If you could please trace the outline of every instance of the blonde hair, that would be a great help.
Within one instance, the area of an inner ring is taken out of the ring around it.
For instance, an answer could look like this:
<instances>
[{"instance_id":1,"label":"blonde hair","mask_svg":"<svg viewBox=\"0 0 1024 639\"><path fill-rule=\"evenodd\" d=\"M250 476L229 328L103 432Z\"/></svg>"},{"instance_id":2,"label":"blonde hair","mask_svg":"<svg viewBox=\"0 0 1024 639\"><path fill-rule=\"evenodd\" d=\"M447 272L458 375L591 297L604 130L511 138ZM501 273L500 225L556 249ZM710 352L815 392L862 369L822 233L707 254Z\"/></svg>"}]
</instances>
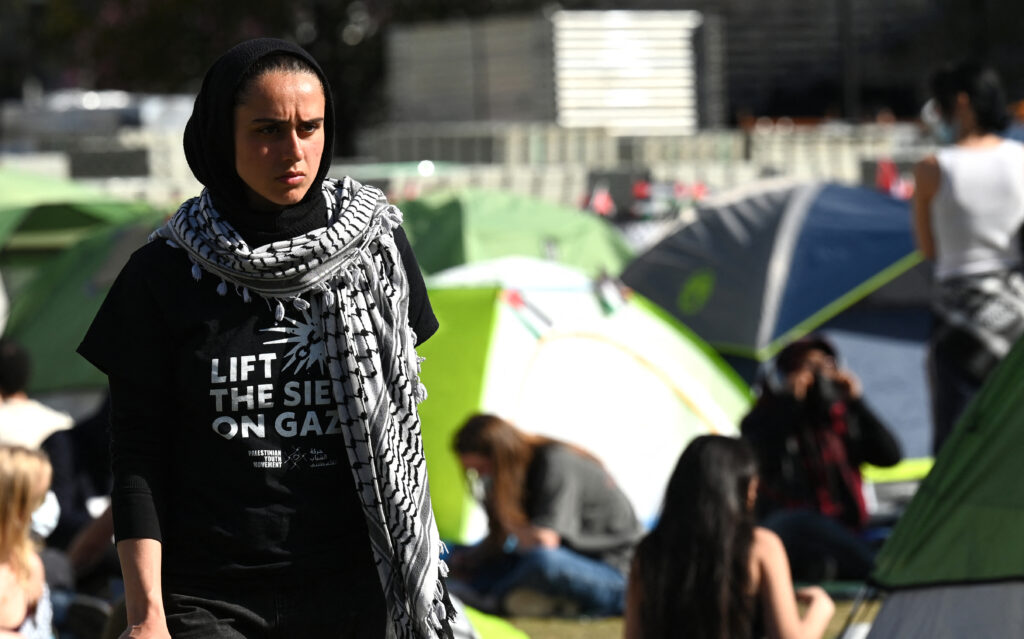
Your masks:
<instances>
[{"instance_id":1,"label":"blonde hair","mask_svg":"<svg viewBox=\"0 0 1024 639\"><path fill-rule=\"evenodd\" d=\"M50 485L52 470L49 460L44 453L17 446L0 446L0 561L9 563L20 580L25 584L30 579L32 555L35 551L34 543L30 535L31 515L42 504Z\"/></svg>"}]
</instances>

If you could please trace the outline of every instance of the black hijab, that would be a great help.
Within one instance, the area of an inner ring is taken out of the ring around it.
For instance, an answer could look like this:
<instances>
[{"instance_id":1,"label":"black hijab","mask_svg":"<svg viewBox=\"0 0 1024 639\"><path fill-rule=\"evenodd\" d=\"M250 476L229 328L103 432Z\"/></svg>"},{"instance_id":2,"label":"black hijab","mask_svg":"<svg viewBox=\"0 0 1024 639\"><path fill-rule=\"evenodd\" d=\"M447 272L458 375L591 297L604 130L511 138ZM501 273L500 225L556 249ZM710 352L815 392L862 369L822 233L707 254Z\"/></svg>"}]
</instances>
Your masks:
<instances>
[{"instance_id":1,"label":"black hijab","mask_svg":"<svg viewBox=\"0 0 1024 639\"><path fill-rule=\"evenodd\" d=\"M207 71L184 132L184 147L186 159L194 175L209 191L218 212L231 223L248 242L281 240L325 225L326 207L321 192L321 184L329 169L332 156L335 121L333 101L327 77L315 59L301 47L284 40L269 38L259 38L240 43L223 54ZM303 200L281 211L269 214L253 211L248 204L245 185L235 170L234 143L234 119L235 97L241 82L256 61L275 53L287 53L306 61L316 72L323 86L325 99L324 147L318 172Z\"/></svg>"}]
</instances>

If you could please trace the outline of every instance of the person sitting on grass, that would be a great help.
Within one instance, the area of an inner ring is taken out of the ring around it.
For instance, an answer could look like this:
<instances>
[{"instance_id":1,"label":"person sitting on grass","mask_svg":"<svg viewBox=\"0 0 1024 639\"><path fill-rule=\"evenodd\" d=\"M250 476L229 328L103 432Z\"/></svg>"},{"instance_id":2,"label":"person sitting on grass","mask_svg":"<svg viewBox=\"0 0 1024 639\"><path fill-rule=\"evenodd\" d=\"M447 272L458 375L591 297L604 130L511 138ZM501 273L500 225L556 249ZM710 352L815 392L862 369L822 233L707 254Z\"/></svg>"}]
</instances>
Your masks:
<instances>
[{"instance_id":1,"label":"person sitting on grass","mask_svg":"<svg viewBox=\"0 0 1024 639\"><path fill-rule=\"evenodd\" d=\"M779 535L785 545L794 578L802 581L865 580L873 569L876 547L867 534L871 520L864 494L861 468L865 463L888 468L902 460L901 446L894 433L875 415L864 398L862 386L856 375L840 363L838 349L822 335L811 335L790 343L768 364L755 385L759 398L739 426L744 439L750 442L757 457L761 479L757 507L758 523Z\"/></svg>"},{"instance_id":2,"label":"person sitting on grass","mask_svg":"<svg viewBox=\"0 0 1024 639\"><path fill-rule=\"evenodd\" d=\"M517 616L619 615L623 611L626 577L632 550L642 531L630 502L601 463L593 455L573 445L521 431L507 421L493 415L473 415L456 434L453 447L466 471L474 471L485 486L483 500L490 531L485 539L473 547L453 550L449 562L452 572L449 588L467 603L483 610Z\"/></svg>"},{"instance_id":3,"label":"person sitting on grass","mask_svg":"<svg viewBox=\"0 0 1024 639\"><path fill-rule=\"evenodd\" d=\"M695 438L683 452L668 483L659 520L636 548L630 573L624 629L625 639L752 639L766 636L782 639L816 639L821 638L835 610L830 595L816 585L794 591L785 550L777 534L753 524L758 482L756 458L747 441L712 434ZM798 603L806 603L806 611L801 618Z\"/></svg>"}]
</instances>

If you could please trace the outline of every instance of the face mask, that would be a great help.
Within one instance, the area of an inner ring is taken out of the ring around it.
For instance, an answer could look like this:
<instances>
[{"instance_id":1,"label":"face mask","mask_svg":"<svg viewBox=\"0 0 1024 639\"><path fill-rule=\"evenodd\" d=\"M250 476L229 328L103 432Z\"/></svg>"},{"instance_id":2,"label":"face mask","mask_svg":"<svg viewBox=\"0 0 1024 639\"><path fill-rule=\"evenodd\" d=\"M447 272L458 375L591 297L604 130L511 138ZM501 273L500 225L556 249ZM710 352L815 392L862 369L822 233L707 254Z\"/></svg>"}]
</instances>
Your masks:
<instances>
[{"instance_id":1,"label":"face mask","mask_svg":"<svg viewBox=\"0 0 1024 639\"><path fill-rule=\"evenodd\" d=\"M932 131L937 142L941 145L948 145L953 144L956 140L956 126L944 121L940 121L933 126Z\"/></svg>"},{"instance_id":2,"label":"face mask","mask_svg":"<svg viewBox=\"0 0 1024 639\"><path fill-rule=\"evenodd\" d=\"M47 491L46 495L42 504L32 513L31 520L31 531L45 540L56 528L59 520L61 511L59 503L53 491Z\"/></svg>"},{"instance_id":3,"label":"face mask","mask_svg":"<svg viewBox=\"0 0 1024 639\"><path fill-rule=\"evenodd\" d=\"M484 502L490 494L493 486L493 477L489 475L477 475L472 483L472 492L475 499L479 502Z\"/></svg>"}]
</instances>

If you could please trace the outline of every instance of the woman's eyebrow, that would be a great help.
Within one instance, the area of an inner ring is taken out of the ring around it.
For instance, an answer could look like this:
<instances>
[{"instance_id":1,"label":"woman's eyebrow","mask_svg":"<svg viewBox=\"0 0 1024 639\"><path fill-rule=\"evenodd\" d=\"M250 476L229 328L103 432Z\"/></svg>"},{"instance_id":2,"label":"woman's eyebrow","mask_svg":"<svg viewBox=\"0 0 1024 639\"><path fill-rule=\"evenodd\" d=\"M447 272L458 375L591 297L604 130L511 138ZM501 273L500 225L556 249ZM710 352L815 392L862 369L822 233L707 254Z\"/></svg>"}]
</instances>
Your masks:
<instances>
[{"instance_id":1,"label":"woman's eyebrow","mask_svg":"<svg viewBox=\"0 0 1024 639\"><path fill-rule=\"evenodd\" d=\"M291 121L287 119L269 118L253 118L250 123L268 124L266 123L277 124L283 124ZM323 117L316 117L318 118L303 119L299 121L305 123L322 123L326 119Z\"/></svg>"}]
</instances>

